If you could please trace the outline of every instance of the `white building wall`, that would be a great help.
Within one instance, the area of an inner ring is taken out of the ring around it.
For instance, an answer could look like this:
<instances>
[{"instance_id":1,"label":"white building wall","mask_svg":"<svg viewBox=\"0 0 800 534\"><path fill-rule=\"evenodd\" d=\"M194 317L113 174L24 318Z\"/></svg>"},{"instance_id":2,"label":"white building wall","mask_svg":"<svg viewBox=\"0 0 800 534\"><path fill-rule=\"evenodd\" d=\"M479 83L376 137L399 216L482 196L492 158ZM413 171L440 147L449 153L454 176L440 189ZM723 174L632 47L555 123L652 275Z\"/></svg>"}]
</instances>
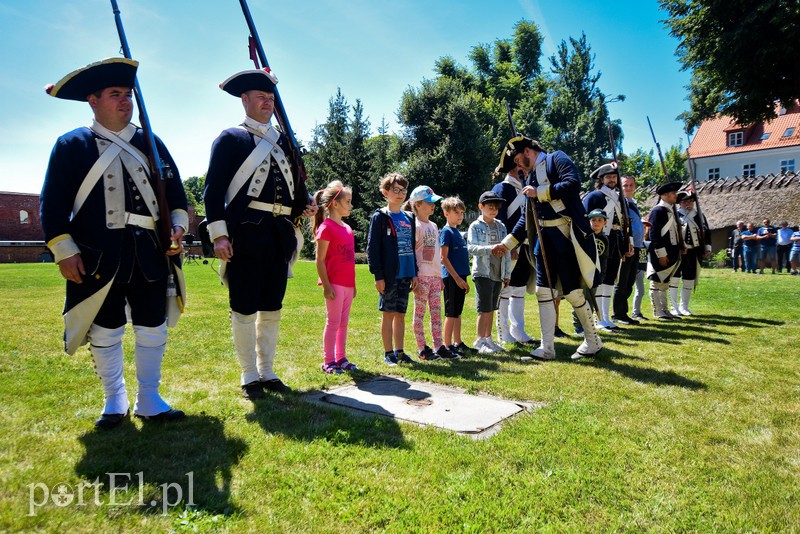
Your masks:
<instances>
[{"instance_id":1,"label":"white building wall","mask_svg":"<svg viewBox=\"0 0 800 534\"><path fill-rule=\"evenodd\" d=\"M800 145L791 147L717 155L699 158L693 158L692 161L695 165L696 179L700 181L708 180L708 171L712 168L720 168L720 178L742 177L743 165L755 163L755 175L780 174L780 161L795 159L795 172L800 172Z\"/></svg>"}]
</instances>

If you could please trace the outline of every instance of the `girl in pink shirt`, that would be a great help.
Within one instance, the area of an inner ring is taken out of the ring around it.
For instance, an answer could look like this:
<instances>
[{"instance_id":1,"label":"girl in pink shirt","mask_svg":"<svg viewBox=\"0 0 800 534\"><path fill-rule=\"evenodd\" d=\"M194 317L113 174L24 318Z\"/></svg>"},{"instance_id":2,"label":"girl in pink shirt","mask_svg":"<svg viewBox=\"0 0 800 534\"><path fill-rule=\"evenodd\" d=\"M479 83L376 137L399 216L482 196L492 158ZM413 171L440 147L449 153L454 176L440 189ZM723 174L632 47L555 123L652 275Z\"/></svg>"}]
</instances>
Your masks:
<instances>
[{"instance_id":1,"label":"girl in pink shirt","mask_svg":"<svg viewBox=\"0 0 800 534\"><path fill-rule=\"evenodd\" d=\"M322 366L323 371L330 374L356 370L356 366L347 360L345 350L349 317L352 302L356 295L355 278L355 250L353 230L341 219L350 215L351 209L352 190L337 180L330 183L326 188L315 193L314 199L320 208L314 219L313 227L316 243L316 265L319 276L318 285L323 286L327 315L323 338L324 360Z\"/></svg>"}]
</instances>

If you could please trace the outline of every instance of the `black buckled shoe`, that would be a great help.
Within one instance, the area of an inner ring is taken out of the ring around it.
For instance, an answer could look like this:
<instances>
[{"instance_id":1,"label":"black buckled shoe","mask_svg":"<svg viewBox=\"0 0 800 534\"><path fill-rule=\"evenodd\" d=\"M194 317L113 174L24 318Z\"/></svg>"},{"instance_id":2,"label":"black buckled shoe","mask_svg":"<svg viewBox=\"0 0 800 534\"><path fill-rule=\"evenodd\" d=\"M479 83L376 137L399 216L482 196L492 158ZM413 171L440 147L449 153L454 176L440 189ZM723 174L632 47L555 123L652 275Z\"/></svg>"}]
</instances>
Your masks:
<instances>
[{"instance_id":1,"label":"black buckled shoe","mask_svg":"<svg viewBox=\"0 0 800 534\"><path fill-rule=\"evenodd\" d=\"M241 386L242 394L244 398L252 401L261 399L265 398L264 391L263 393L262 383L258 381L255 381Z\"/></svg>"},{"instance_id":2,"label":"black buckled shoe","mask_svg":"<svg viewBox=\"0 0 800 534\"><path fill-rule=\"evenodd\" d=\"M175 409L170 409L168 410L151 416L147 416L136 414L136 417L145 421L154 422L172 422L180 420L185 418L185 414L183 411Z\"/></svg>"},{"instance_id":3,"label":"black buckled shoe","mask_svg":"<svg viewBox=\"0 0 800 534\"><path fill-rule=\"evenodd\" d=\"M95 428L99 430L110 430L122 424L122 423L129 414L129 411L124 414L102 414L95 422Z\"/></svg>"},{"instance_id":4,"label":"black buckled shoe","mask_svg":"<svg viewBox=\"0 0 800 534\"><path fill-rule=\"evenodd\" d=\"M285 385L281 380L276 378L272 380L261 381L260 384L263 390L279 393L287 393L292 391L290 387Z\"/></svg>"}]
</instances>

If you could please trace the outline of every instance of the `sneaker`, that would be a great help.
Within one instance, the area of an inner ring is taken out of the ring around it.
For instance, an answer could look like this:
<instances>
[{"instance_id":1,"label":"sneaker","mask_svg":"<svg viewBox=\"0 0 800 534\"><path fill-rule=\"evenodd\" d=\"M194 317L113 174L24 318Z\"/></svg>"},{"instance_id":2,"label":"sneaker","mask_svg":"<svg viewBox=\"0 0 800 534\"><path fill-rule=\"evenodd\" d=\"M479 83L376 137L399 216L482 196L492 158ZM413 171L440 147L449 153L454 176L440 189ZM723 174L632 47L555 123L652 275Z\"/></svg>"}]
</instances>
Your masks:
<instances>
[{"instance_id":1,"label":"sneaker","mask_svg":"<svg viewBox=\"0 0 800 534\"><path fill-rule=\"evenodd\" d=\"M451 352L444 344L436 350L435 354L437 358L441 358L451 360L460 358L458 352Z\"/></svg>"},{"instance_id":2,"label":"sneaker","mask_svg":"<svg viewBox=\"0 0 800 534\"><path fill-rule=\"evenodd\" d=\"M486 344L487 344L492 348L494 352L506 352L506 350L503 346L496 342L490 337L486 339Z\"/></svg>"},{"instance_id":3,"label":"sneaker","mask_svg":"<svg viewBox=\"0 0 800 534\"><path fill-rule=\"evenodd\" d=\"M576 325L574 331L576 336L583 336L584 332L584 329L582 325Z\"/></svg>"},{"instance_id":4,"label":"sneaker","mask_svg":"<svg viewBox=\"0 0 800 534\"><path fill-rule=\"evenodd\" d=\"M455 354L461 357L465 355L459 348L457 344L452 344L448 346L447 345L448 350L452 353L450 354Z\"/></svg>"},{"instance_id":5,"label":"sneaker","mask_svg":"<svg viewBox=\"0 0 800 534\"><path fill-rule=\"evenodd\" d=\"M411 364L415 362L401 349L396 352L396 358L398 363L406 363Z\"/></svg>"},{"instance_id":6,"label":"sneaker","mask_svg":"<svg viewBox=\"0 0 800 534\"><path fill-rule=\"evenodd\" d=\"M569 337L564 331L559 328L561 327L556 326L554 332L554 337L560 338L564 338Z\"/></svg>"},{"instance_id":7,"label":"sneaker","mask_svg":"<svg viewBox=\"0 0 800 534\"><path fill-rule=\"evenodd\" d=\"M418 352L418 356L420 360L427 361L437 360L440 356L432 350L429 346L425 345L423 349Z\"/></svg>"},{"instance_id":8,"label":"sneaker","mask_svg":"<svg viewBox=\"0 0 800 534\"><path fill-rule=\"evenodd\" d=\"M456 345L456 347L461 354L462 356L478 354L476 348L474 348L467 346L463 341Z\"/></svg>"},{"instance_id":9,"label":"sneaker","mask_svg":"<svg viewBox=\"0 0 800 534\"><path fill-rule=\"evenodd\" d=\"M648 318L647 318L640 313L634 312L630 317L638 321L648 320Z\"/></svg>"},{"instance_id":10,"label":"sneaker","mask_svg":"<svg viewBox=\"0 0 800 534\"><path fill-rule=\"evenodd\" d=\"M598 322L598 326L604 328L609 331L613 331L619 329L617 325L610 321L604 321L602 320Z\"/></svg>"},{"instance_id":11,"label":"sneaker","mask_svg":"<svg viewBox=\"0 0 800 534\"><path fill-rule=\"evenodd\" d=\"M493 354L495 351L493 347L489 345L486 338L479 338L474 344L475 347L480 354Z\"/></svg>"},{"instance_id":12,"label":"sneaker","mask_svg":"<svg viewBox=\"0 0 800 534\"><path fill-rule=\"evenodd\" d=\"M625 315L627 316L616 316L612 317L612 321L625 325L636 325L640 322L632 317Z\"/></svg>"},{"instance_id":13,"label":"sneaker","mask_svg":"<svg viewBox=\"0 0 800 534\"><path fill-rule=\"evenodd\" d=\"M342 369L334 362L326 362L322 364L321 368L325 373L330 374L342 374Z\"/></svg>"},{"instance_id":14,"label":"sneaker","mask_svg":"<svg viewBox=\"0 0 800 534\"><path fill-rule=\"evenodd\" d=\"M384 362L390 366L396 366L398 363L398 359L394 352L390 351L385 353Z\"/></svg>"}]
</instances>

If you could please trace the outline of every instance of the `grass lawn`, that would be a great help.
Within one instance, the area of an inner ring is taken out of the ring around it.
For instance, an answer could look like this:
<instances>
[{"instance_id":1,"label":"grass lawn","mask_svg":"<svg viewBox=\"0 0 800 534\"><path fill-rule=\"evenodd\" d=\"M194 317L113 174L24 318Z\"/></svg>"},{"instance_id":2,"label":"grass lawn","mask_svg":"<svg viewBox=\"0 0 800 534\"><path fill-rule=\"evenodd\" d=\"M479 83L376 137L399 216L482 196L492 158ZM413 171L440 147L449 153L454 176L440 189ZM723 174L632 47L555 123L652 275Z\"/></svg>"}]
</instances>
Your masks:
<instances>
[{"instance_id":1,"label":"grass lawn","mask_svg":"<svg viewBox=\"0 0 800 534\"><path fill-rule=\"evenodd\" d=\"M798 531L800 523L800 277L743 275L721 270L704 270L692 306L695 316L670 323L652 321L603 337L607 349L593 361L570 362L576 339L557 341L558 361L545 363L519 363L522 348L502 356L480 356L456 362L431 362L388 369L382 361L376 294L365 266L358 266L358 294L351 317L348 357L364 371L357 378L385 374L450 385L511 399L543 403L545 407L513 418L494 437L479 441L440 430L320 408L304 402L297 393L270 397L254 405L239 397L238 368L231 344L226 294L208 265L190 264L185 268L190 295L186 314L170 335L162 391L169 402L188 413L186 422L160 427L134 420L111 432L95 433L92 424L102 406L102 391L85 346L73 357L61 351L63 282L52 264L0 265L0 531L104 532L149 531L311 532L661 531ZM353 377L320 372L324 308L312 263L301 263L287 292L276 368L283 379L299 393L347 384ZM126 334L126 378L132 400L135 386L131 333ZM465 341L474 341L474 300L470 294L464 316ZM529 333L538 337L538 320L533 299L527 301ZM571 332L569 306L562 303L561 328ZM179 489L194 506L163 507L176 500ZM408 318L406 348L415 348Z\"/></svg>"}]
</instances>

